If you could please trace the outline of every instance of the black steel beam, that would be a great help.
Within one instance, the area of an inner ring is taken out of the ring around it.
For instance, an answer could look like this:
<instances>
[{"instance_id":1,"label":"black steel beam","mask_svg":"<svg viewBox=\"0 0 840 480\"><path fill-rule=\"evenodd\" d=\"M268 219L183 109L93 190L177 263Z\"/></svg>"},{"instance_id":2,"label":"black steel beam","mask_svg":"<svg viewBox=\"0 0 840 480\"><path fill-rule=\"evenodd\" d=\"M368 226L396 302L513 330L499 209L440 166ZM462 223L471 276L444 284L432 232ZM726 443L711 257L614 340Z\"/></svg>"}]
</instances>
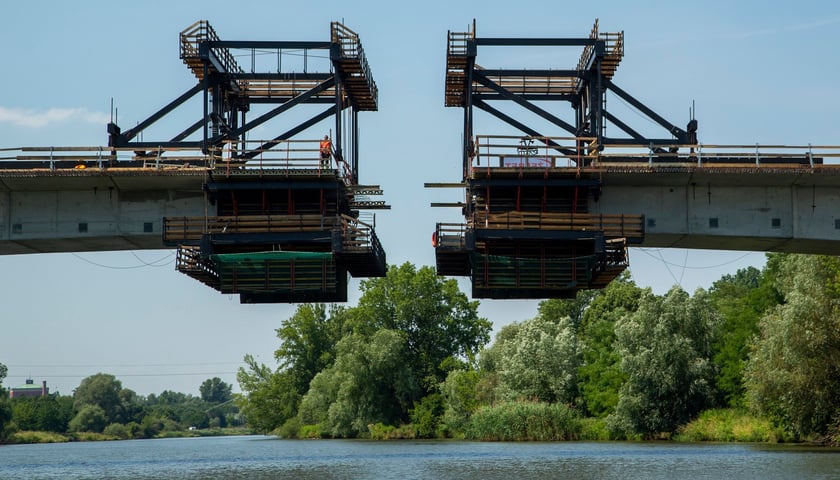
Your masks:
<instances>
[{"instance_id":1,"label":"black steel beam","mask_svg":"<svg viewBox=\"0 0 840 480\"><path fill-rule=\"evenodd\" d=\"M207 41L211 48L253 49L329 49L332 43L327 41L247 41L225 40Z\"/></svg>"},{"instance_id":2,"label":"black steel beam","mask_svg":"<svg viewBox=\"0 0 840 480\"><path fill-rule=\"evenodd\" d=\"M512 101L534 113L548 121L564 129L573 135L577 134L576 128L572 125L530 102L523 99L497 84L483 74L479 69L474 72L474 79L483 85L495 91L505 98Z\"/></svg>"},{"instance_id":3,"label":"black steel beam","mask_svg":"<svg viewBox=\"0 0 840 480\"><path fill-rule=\"evenodd\" d=\"M484 38L475 38L475 44L481 46L591 46L595 46L600 40L589 38L500 38L486 37Z\"/></svg>"},{"instance_id":4,"label":"black steel beam","mask_svg":"<svg viewBox=\"0 0 840 480\"><path fill-rule=\"evenodd\" d=\"M518 129L529 136L541 138L545 138L545 136L533 129L492 107L484 101L473 98L473 104L483 110L495 116L501 120ZM577 152L561 146L550 139L545 142L551 147L567 155L576 155Z\"/></svg>"},{"instance_id":5,"label":"black steel beam","mask_svg":"<svg viewBox=\"0 0 840 480\"><path fill-rule=\"evenodd\" d=\"M206 119L200 119L189 127L171 139L171 142L179 142L191 134L197 131L206 123Z\"/></svg>"},{"instance_id":6,"label":"black steel beam","mask_svg":"<svg viewBox=\"0 0 840 480\"><path fill-rule=\"evenodd\" d=\"M602 109L602 113L604 117L615 125L633 138L637 140L643 140L644 136L637 132L622 121L607 111Z\"/></svg>"},{"instance_id":7,"label":"black steel beam","mask_svg":"<svg viewBox=\"0 0 840 480\"><path fill-rule=\"evenodd\" d=\"M255 157L265 150L272 148L281 142L290 138L300 132L323 120L336 113L336 106L331 106L330 108L304 122L282 134L270 141L265 143L256 149L241 155L237 158L245 158L249 159Z\"/></svg>"},{"instance_id":8,"label":"black steel beam","mask_svg":"<svg viewBox=\"0 0 840 480\"><path fill-rule=\"evenodd\" d=\"M206 84L206 80L195 85L180 96L134 127L123 132L121 136L127 142L134 138L138 133L152 124L179 106L204 89Z\"/></svg>"},{"instance_id":9,"label":"black steel beam","mask_svg":"<svg viewBox=\"0 0 840 480\"><path fill-rule=\"evenodd\" d=\"M520 78L525 77L576 78L581 78L585 73L577 70L559 69L481 69L480 73L488 77L505 76L511 76Z\"/></svg>"},{"instance_id":10,"label":"black steel beam","mask_svg":"<svg viewBox=\"0 0 840 480\"><path fill-rule=\"evenodd\" d=\"M571 102L578 99L580 95L566 94L518 94L518 97L524 100L533 101L564 101ZM493 101L504 100L507 98L499 94L489 93L473 93L473 96L484 100Z\"/></svg>"},{"instance_id":11,"label":"black steel beam","mask_svg":"<svg viewBox=\"0 0 840 480\"><path fill-rule=\"evenodd\" d=\"M197 140L195 141L190 141L186 142L182 141L172 141L156 142L152 141L136 142L131 142L119 147L128 147L137 150L153 150L159 148L181 148L188 149L193 148L197 149L203 146L203 140Z\"/></svg>"},{"instance_id":12,"label":"black steel beam","mask_svg":"<svg viewBox=\"0 0 840 480\"><path fill-rule=\"evenodd\" d=\"M232 73L230 76L235 79L240 80L280 80L284 81L305 80L318 80L323 81L334 75L330 73L276 73L251 73L245 72L243 73Z\"/></svg>"},{"instance_id":13,"label":"black steel beam","mask_svg":"<svg viewBox=\"0 0 840 480\"><path fill-rule=\"evenodd\" d=\"M234 139L243 133L252 129L299 104L307 103L313 96L332 87L335 83L335 77L331 77L315 87L288 101L255 119L223 136L222 138Z\"/></svg>"},{"instance_id":14,"label":"black steel beam","mask_svg":"<svg viewBox=\"0 0 840 480\"><path fill-rule=\"evenodd\" d=\"M603 78L603 82L605 87L613 92L636 108L674 135L680 143L687 143L687 132L669 122L626 92L617 86L609 79Z\"/></svg>"}]
</instances>

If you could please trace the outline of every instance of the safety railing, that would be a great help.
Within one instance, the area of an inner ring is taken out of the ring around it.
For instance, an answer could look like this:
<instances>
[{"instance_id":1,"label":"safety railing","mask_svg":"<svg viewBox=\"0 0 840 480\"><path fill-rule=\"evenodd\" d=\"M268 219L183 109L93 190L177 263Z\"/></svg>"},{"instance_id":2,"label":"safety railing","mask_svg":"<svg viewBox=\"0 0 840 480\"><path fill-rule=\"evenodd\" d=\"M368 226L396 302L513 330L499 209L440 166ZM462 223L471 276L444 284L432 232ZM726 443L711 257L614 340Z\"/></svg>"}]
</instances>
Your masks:
<instances>
[{"instance_id":1,"label":"safety railing","mask_svg":"<svg viewBox=\"0 0 840 480\"><path fill-rule=\"evenodd\" d=\"M311 139L277 141L269 140L250 140L246 142L229 142L222 146L209 149L210 153L205 154L200 147L161 147L140 151L135 147L80 146L62 147L24 147L0 149L0 171L13 169L52 170L83 170L93 168L101 170L115 168L160 169L209 168L222 169L228 173L296 172L303 171L316 174L334 174L352 184L352 170L346 162L337 156L332 148L328 157L322 157L320 140Z\"/></svg>"},{"instance_id":2,"label":"safety railing","mask_svg":"<svg viewBox=\"0 0 840 480\"><path fill-rule=\"evenodd\" d=\"M229 216L187 217L164 217L163 222L163 239L165 243L175 244L182 243L194 243L200 240L204 234L265 233L331 231L341 223L337 217L327 217L315 214L303 215L251 215Z\"/></svg>"},{"instance_id":3,"label":"safety railing","mask_svg":"<svg viewBox=\"0 0 840 480\"><path fill-rule=\"evenodd\" d=\"M373 79L372 73L360 40L358 34L339 22L331 22L331 42L339 45L340 58L358 62L358 66L360 73L366 80L371 98L378 99L378 88Z\"/></svg>"},{"instance_id":4,"label":"safety railing","mask_svg":"<svg viewBox=\"0 0 840 480\"><path fill-rule=\"evenodd\" d=\"M180 35L180 58L185 61L192 59L199 58L199 47L202 42L209 41L219 41L219 38L212 26L205 20L199 20L182 31ZM243 71L238 65L234 56L227 48L213 48L212 52L218 59L225 70L225 73L242 73Z\"/></svg>"},{"instance_id":5,"label":"safety railing","mask_svg":"<svg viewBox=\"0 0 840 480\"><path fill-rule=\"evenodd\" d=\"M362 254L372 253L378 256L384 255L384 251L374 231L373 226L356 218L342 214L337 218L337 223L342 235L342 253L364 253Z\"/></svg>"},{"instance_id":6,"label":"safety railing","mask_svg":"<svg viewBox=\"0 0 840 480\"><path fill-rule=\"evenodd\" d=\"M466 249L465 237L467 225L462 223L437 223L435 232L433 233L432 244L434 248L462 251Z\"/></svg>"},{"instance_id":7,"label":"safety railing","mask_svg":"<svg viewBox=\"0 0 840 480\"><path fill-rule=\"evenodd\" d=\"M612 143L599 147L594 137L553 137L486 135L476 135L470 163L472 173L480 172L480 169L533 169L599 167L637 167L678 166L700 168L721 168L770 167L787 168L840 169L840 145L753 145L681 144L654 144L648 145Z\"/></svg>"},{"instance_id":8,"label":"safety railing","mask_svg":"<svg viewBox=\"0 0 840 480\"><path fill-rule=\"evenodd\" d=\"M94 168L99 170L119 168L160 169L209 168L222 158L220 149L208 154L203 153L199 147L161 147L141 152L135 147L114 148L105 146L50 146L48 147L21 147L0 149L0 170L74 170L82 172L86 169Z\"/></svg>"},{"instance_id":9,"label":"safety railing","mask_svg":"<svg viewBox=\"0 0 840 480\"><path fill-rule=\"evenodd\" d=\"M611 166L615 165L630 166L691 166L699 168L755 167L800 168L822 168L835 169L840 168L840 146L834 145L723 145L701 144L689 145L676 143L653 146L611 144L599 153L592 166Z\"/></svg>"},{"instance_id":10,"label":"safety railing","mask_svg":"<svg viewBox=\"0 0 840 480\"><path fill-rule=\"evenodd\" d=\"M472 169L489 168L539 169L571 167L582 165L597 158L597 151L594 138L578 137L553 137L478 135L475 139L475 148L471 163Z\"/></svg>"}]
</instances>

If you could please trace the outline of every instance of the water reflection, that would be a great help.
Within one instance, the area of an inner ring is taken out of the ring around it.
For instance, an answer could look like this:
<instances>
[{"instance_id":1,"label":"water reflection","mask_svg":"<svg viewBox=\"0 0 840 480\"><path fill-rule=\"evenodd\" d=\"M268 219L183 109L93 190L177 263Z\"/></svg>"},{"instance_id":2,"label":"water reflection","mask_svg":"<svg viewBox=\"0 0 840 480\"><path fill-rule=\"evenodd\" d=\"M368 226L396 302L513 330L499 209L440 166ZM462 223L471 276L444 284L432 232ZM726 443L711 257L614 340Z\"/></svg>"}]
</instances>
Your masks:
<instances>
[{"instance_id":1,"label":"water reflection","mask_svg":"<svg viewBox=\"0 0 840 480\"><path fill-rule=\"evenodd\" d=\"M840 478L840 450L804 448L797 446L760 446L728 444L612 443L489 443L433 441L379 442L363 441L291 441L262 437L218 437L214 438L172 439L39 445L16 445L0 447L0 478L72 479L159 479L182 478L223 479L342 479L377 478L423 479L431 478L501 480L556 478L594 479L703 478L761 479L765 480L799 478Z\"/></svg>"}]
</instances>

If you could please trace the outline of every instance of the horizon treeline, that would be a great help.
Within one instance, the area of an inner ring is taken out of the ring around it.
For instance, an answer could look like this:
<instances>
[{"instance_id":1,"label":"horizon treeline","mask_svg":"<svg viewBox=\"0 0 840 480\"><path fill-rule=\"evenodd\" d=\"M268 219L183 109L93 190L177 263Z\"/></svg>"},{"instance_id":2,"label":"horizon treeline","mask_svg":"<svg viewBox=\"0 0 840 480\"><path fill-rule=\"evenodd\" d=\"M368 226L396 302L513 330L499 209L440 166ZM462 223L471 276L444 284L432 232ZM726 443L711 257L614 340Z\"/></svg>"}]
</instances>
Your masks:
<instances>
[{"instance_id":1,"label":"horizon treeline","mask_svg":"<svg viewBox=\"0 0 840 480\"><path fill-rule=\"evenodd\" d=\"M243 395L237 400L249 426L259 431L289 437L378 438L417 438L446 437L483 439L668 438L705 411L729 408L771 424L777 440L806 440L836 443L840 436L840 259L833 257L769 253L763 270L750 267L720 278L709 287L689 294L676 286L662 296L637 286L626 272L601 291L581 291L575 299L541 301L536 317L504 326L490 344L491 323L478 315L478 301L470 301L453 280L436 276L432 267L390 266L386 277L362 281L358 306L304 304L276 330L279 341L274 367L259 363L249 354L237 376Z\"/></svg>"}]
</instances>

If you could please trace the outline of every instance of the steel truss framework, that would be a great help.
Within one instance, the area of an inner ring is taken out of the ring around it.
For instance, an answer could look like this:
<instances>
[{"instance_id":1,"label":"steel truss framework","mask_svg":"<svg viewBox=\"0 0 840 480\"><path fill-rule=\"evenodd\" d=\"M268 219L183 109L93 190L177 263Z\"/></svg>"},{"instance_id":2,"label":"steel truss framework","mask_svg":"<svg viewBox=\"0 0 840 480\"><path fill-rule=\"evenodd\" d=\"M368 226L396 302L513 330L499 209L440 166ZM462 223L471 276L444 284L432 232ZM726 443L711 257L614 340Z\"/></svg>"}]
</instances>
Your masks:
<instances>
[{"instance_id":1,"label":"steel truss framework","mask_svg":"<svg viewBox=\"0 0 840 480\"><path fill-rule=\"evenodd\" d=\"M612 145L634 145L649 146L692 145L697 143L697 121L691 118L684 130L670 122L614 83L613 77L624 54L623 32L613 33L599 32L597 19L590 35L584 38L481 38L475 36L475 21L471 31L463 33L448 32L447 65L445 101L447 107L463 107L463 158L465 178L468 172L468 162L475 146L469 142L474 138L473 125L474 107L488 113L535 139L545 139L546 145L569 156L575 152L554 143L545 134L493 107L491 101L510 101L535 114L572 136L591 138L599 149ZM486 69L475 63L479 47L502 47L583 47L577 67L572 69ZM607 91L613 93L665 130L670 136L657 138L645 137L606 108ZM568 102L575 111L574 124L564 120L536 103L545 102ZM606 132L607 120L626 136L607 137Z\"/></svg>"},{"instance_id":2,"label":"steel truss framework","mask_svg":"<svg viewBox=\"0 0 840 480\"><path fill-rule=\"evenodd\" d=\"M203 187L207 213L202 217L167 217L163 219L163 243L178 247L176 269L223 293L238 294L242 303L307 302L339 302L347 300L347 274L358 277L385 276L386 258L372 225L359 219L359 209L388 209L384 202L366 200L367 196L383 193L378 186L358 184L358 112L378 110L378 92L357 34L340 23L332 22L329 41L223 41L206 21L197 22L180 33L180 56L199 82L132 129L122 131L114 122L108 125L110 149L132 149L138 157L158 157L169 150L200 149L210 160ZM197 95L203 95L201 118L167 141L138 141L141 132ZM270 139L249 143L245 134L302 104L325 105L324 109ZM336 127L331 142L292 138L333 115ZM304 73L284 71L279 58L290 50L303 57ZM256 71L254 58L267 52L278 59L276 72ZM328 71L312 71L307 64L308 58L329 58ZM250 72L239 66L233 51L245 50L252 60ZM269 105L268 111L252 119L245 118L254 105Z\"/></svg>"},{"instance_id":3,"label":"steel truss framework","mask_svg":"<svg viewBox=\"0 0 840 480\"><path fill-rule=\"evenodd\" d=\"M222 41L207 21L198 21L180 33L180 57L195 75L198 83L134 127L124 131L115 123L108 123L109 147L134 149L140 155L161 148L201 148L205 154L222 151L224 147L230 148L234 158L249 160L331 116L335 117L335 135L332 142L336 159L349 165L354 179L358 179L358 112L378 110L378 91L357 34L340 23L331 22L330 41ZM284 72L279 59L276 71L247 71L238 65L233 51L264 55L268 51L275 53L278 59L286 52L292 51L305 58L329 55L330 71ZM140 133L197 95L203 95L203 111L200 118L170 139L158 141L140 140ZM245 139L248 132L283 113L302 104L326 104L324 110L255 148L247 148ZM277 105L270 110L252 119L245 117L255 104ZM341 113L348 109L347 125L343 125ZM200 140L186 140L200 132Z\"/></svg>"},{"instance_id":4,"label":"steel truss framework","mask_svg":"<svg viewBox=\"0 0 840 480\"><path fill-rule=\"evenodd\" d=\"M645 146L656 152L672 151L674 145L696 145L697 122L692 119L685 129L678 128L615 84L612 79L624 53L623 33L601 33L597 21L587 38L476 38L474 22L471 31L463 33L448 32L445 106L463 108L462 185L466 189L465 201L459 204L467 221L464 225L438 224L433 238L438 274L471 276L474 297L505 298L534 298L573 297L579 289L602 288L627 267L627 244L644 241L644 219L640 214L614 217L589 213L589 198L597 200L601 189L600 178L581 170L608 145ZM575 69L494 69L481 67L476 61L479 47L578 47L583 49ZM606 108L607 91L613 93L664 129L668 137L648 138ZM540 117L571 139L572 144L561 145L555 132L543 132L490 105L497 101L508 101ZM524 137L476 136L472 128L476 107L520 131ZM566 121L542 105L566 101L575 111L574 122ZM606 136L607 122L619 128L623 136ZM577 168L558 168L560 158ZM492 163L477 167L483 158Z\"/></svg>"}]
</instances>

